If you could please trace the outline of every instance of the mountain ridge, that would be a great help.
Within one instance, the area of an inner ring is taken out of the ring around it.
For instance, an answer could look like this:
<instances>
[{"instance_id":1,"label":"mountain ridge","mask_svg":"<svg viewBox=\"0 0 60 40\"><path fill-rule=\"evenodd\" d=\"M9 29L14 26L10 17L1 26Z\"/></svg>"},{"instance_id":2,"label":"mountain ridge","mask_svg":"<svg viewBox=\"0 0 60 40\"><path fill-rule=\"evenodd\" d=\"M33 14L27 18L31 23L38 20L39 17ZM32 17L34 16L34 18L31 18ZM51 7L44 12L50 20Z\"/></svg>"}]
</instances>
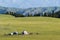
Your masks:
<instances>
[{"instance_id":1,"label":"mountain ridge","mask_svg":"<svg viewBox=\"0 0 60 40\"><path fill-rule=\"evenodd\" d=\"M15 12L13 13L20 14L27 15L27 13L31 14L35 14L37 12L41 13L44 12L49 12L54 11L55 12L60 10L60 7L39 7L29 8L25 9L19 8L8 7L4 7L0 6L0 14L5 14L7 12Z\"/></svg>"}]
</instances>

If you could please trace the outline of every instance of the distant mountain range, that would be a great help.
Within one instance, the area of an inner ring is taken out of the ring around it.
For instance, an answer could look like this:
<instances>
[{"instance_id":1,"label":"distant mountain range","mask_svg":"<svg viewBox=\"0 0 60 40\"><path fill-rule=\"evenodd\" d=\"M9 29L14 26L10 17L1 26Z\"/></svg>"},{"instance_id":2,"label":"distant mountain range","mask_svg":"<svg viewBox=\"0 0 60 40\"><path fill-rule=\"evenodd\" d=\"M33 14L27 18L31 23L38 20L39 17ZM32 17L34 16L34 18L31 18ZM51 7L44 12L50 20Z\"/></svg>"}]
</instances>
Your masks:
<instances>
[{"instance_id":1,"label":"distant mountain range","mask_svg":"<svg viewBox=\"0 0 60 40\"><path fill-rule=\"evenodd\" d=\"M26 16L29 14L27 13L34 15L36 13L49 12L54 11L55 12L60 11L60 7L43 7L31 8L23 9L19 8L15 8L5 7L1 7L0 5L0 14L5 14L7 12L13 12L17 14L22 14Z\"/></svg>"}]
</instances>

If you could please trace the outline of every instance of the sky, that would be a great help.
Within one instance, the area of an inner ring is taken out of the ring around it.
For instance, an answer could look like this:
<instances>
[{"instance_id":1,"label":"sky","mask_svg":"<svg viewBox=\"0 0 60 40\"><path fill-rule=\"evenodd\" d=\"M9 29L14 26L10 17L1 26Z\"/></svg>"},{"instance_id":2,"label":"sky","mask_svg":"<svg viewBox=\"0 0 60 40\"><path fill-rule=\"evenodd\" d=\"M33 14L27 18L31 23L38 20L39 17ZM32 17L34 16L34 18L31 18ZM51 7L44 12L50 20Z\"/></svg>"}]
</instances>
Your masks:
<instances>
[{"instance_id":1,"label":"sky","mask_svg":"<svg viewBox=\"0 0 60 40\"><path fill-rule=\"evenodd\" d=\"M60 7L60 0L0 0L0 6L7 7L13 7L20 8L24 8L37 7L52 7L56 6Z\"/></svg>"}]
</instances>

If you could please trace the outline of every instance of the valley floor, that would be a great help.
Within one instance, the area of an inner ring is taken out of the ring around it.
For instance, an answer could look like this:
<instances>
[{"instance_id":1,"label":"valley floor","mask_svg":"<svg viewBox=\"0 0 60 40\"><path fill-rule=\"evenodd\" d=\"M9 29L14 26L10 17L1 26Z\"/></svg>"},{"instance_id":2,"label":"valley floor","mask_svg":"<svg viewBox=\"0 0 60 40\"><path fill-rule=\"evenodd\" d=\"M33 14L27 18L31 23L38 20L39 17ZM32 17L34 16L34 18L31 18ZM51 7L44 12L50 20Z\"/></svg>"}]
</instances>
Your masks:
<instances>
[{"instance_id":1,"label":"valley floor","mask_svg":"<svg viewBox=\"0 0 60 40\"><path fill-rule=\"evenodd\" d=\"M60 40L60 19L56 18L46 17L22 17L16 18L12 16L8 15L0 15L0 40ZM15 31L20 32L24 31L22 30L27 30L28 32L37 33L41 33L38 35L35 34L31 35L18 35L10 36L6 36L3 34L7 34Z\"/></svg>"}]
</instances>

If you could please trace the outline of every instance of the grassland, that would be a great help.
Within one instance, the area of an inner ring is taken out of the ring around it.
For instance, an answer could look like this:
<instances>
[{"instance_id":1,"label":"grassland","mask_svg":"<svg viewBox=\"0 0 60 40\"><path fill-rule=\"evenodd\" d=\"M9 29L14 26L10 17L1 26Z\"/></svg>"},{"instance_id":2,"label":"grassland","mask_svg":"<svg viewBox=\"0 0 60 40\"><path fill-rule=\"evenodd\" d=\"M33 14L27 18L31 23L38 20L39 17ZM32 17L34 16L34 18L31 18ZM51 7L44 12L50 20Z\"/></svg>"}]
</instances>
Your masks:
<instances>
[{"instance_id":1,"label":"grassland","mask_svg":"<svg viewBox=\"0 0 60 40\"><path fill-rule=\"evenodd\" d=\"M16 18L12 16L8 15L0 15L0 40L60 40L60 19L56 18L46 17L22 17ZM24 30L27 30L29 32L35 33L39 32L41 34L37 35L36 34L30 35L20 35L10 36L6 36L3 34L8 34L8 33L16 31L21 32Z\"/></svg>"}]
</instances>

